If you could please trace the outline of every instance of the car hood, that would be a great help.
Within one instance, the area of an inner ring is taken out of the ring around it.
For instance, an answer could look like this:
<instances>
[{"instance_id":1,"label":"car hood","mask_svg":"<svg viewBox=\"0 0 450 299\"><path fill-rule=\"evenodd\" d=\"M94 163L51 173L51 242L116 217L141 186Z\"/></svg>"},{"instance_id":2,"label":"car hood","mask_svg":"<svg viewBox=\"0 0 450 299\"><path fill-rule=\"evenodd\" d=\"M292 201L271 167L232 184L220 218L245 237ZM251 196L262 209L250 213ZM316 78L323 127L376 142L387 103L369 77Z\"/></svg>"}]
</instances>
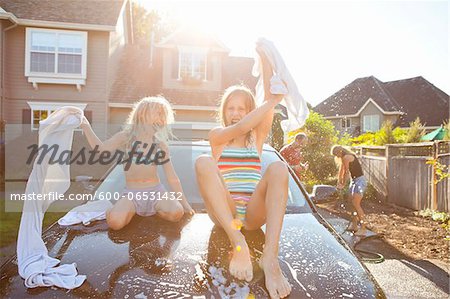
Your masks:
<instances>
[{"instance_id":1,"label":"car hood","mask_svg":"<svg viewBox=\"0 0 450 299\"><path fill-rule=\"evenodd\" d=\"M26 289L17 271L15 260L11 260L1 268L0 293L1 297L21 298L29 297L48 298L76 298L80 297L101 298L109 297L142 298L164 297L188 298L197 296L214 297L242 298L252 293L257 299L269 297L264 285L264 274L254 262L254 280L248 283L232 279L227 272L229 260L230 244L224 231L213 224L206 214L197 214L176 224L167 222L156 217L135 217L127 227L119 231L108 230L105 221L97 222L90 226L77 225L69 227L60 227L57 223L45 232L44 237L50 255L60 259L62 264L75 262L79 273L87 276L86 282L80 287L71 291L55 288ZM322 220L315 214L286 214L281 236L279 258L283 272L288 278L293 287L290 298L384 298L382 291L372 277L351 251L334 232L330 226L321 224ZM260 256L264 240L264 228L259 230L245 233L253 255L256 259Z\"/></svg>"}]
</instances>

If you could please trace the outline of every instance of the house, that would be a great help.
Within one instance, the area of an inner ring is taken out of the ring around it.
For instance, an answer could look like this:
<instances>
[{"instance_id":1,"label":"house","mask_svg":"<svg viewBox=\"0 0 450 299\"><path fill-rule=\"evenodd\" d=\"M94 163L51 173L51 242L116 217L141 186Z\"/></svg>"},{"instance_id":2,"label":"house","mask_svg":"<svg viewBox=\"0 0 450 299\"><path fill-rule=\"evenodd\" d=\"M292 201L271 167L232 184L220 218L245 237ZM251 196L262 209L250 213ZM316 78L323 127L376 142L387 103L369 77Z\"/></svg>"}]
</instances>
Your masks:
<instances>
[{"instance_id":1,"label":"house","mask_svg":"<svg viewBox=\"0 0 450 299\"><path fill-rule=\"evenodd\" d=\"M224 89L232 84L243 83L254 89L257 79L251 76L252 58L229 56L229 49L213 36L188 30L179 30L160 42L143 45L133 44L131 4L129 0L0 0L0 82L0 114L2 122L6 122L6 160L6 179L21 180L26 178L31 166L23 163L27 158L27 146L36 143L39 121L45 119L53 110L66 105L76 106L82 109L101 139L107 138L120 128L130 111L133 104L144 96L163 95L171 102L176 113L175 134L180 139L199 139L207 137L207 132L215 125L219 99ZM72 168L73 175L92 175L98 179L106 167L87 166ZM80 132L75 132L73 146L75 151L88 145Z\"/></svg>"},{"instance_id":2,"label":"house","mask_svg":"<svg viewBox=\"0 0 450 299\"><path fill-rule=\"evenodd\" d=\"M39 121L45 118L50 112L59 107L70 104L81 108L94 124L106 124L109 116L108 105L110 90L117 72L118 62L127 44L132 43L130 4L127 0L92 1L88 0L61 1L41 0L20 0L14 1L0 0L0 27L2 55L2 65L1 115L7 124L30 124L30 130L37 130Z\"/></svg>"},{"instance_id":3,"label":"house","mask_svg":"<svg viewBox=\"0 0 450 299\"><path fill-rule=\"evenodd\" d=\"M122 60L118 77L113 85L109 103L111 113L110 124L123 124L134 102L141 97L151 95L162 95L169 100L175 112L175 124L173 128L176 136L181 139L206 139L208 131L217 125L216 116L221 95L228 86L235 84L243 84L254 89L257 80L250 74L254 59L245 57L235 57L229 56L229 49L213 35L189 28L182 28L173 33L163 40L148 47L136 45L128 48Z\"/></svg>"},{"instance_id":4,"label":"house","mask_svg":"<svg viewBox=\"0 0 450 299\"><path fill-rule=\"evenodd\" d=\"M2 136L5 140L5 164L0 167L5 169L6 181L25 182L31 170L31 165L26 162L30 153L27 147L36 143L39 121L46 118L49 113L61 106L70 105L81 108L101 138L107 135L106 126L109 116L108 104L111 87L115 79L120 59L127 45L132 43L132 38L130 4L128 0L75 0L71 1L31 0L0 0L0 21L1 75L0 106L1 120L6 123L6 131ZM73 176L89 174L99 179L108 166L83 165L70 168ZM74 135L73 150L77 151L88 146L80 131Z\"/></svg>"},{"instance_id":5,"label":"house","mask_svg":"<svg viewBox=\"0 0 450 299\"><path fill-rule=\"evenodd\" d=\"M409 123L420 117L421 122L428 128L435 128L441 125L444 121L449 119L450 111L449 96L422 77L418 77L388 82L383 82L371 76L357 79L314 107L314 111L319 113L332 122L337 130L341 132L346 132L354 136L366 132L379 130L383 122L390 121L396 126L409 127Z\"/></svg>"}]
</instances>

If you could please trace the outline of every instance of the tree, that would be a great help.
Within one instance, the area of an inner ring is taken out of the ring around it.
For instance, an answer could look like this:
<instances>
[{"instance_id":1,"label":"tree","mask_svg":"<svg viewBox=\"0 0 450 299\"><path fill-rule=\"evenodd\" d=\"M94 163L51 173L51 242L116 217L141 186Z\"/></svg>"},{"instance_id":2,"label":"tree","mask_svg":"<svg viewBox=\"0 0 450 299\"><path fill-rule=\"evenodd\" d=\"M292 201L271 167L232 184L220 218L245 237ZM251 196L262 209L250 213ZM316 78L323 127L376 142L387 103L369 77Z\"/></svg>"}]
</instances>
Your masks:
<instances>
[{"instance_id":1,"label":"tree","mask_svg":"<svg viewBox=\"0 0 450 299\"><path fill-rule=\"evenodd\" d=\"M397 143L396 142L393 132L393 126L392 122L388 120L383 123L381 129L375 134L376 145L381 145Z\"/></svg>"},{"instance_id":2,"label":"tree","mask_svg":"<svg viewBox=\"0 0 450 299\"><path fill-rule=\"evenodd\" d=\"M336 143L338 139L337 137L338 133L335 129L331 121L327 120L320 114L310 110L309 116L303 128L288 133L288 141L291 142L296 134L300 132L305 132L308 137L308 142L303 151L304 162L308 162L309 166L305 173L305 182L309 190L312 185L325 182L330 179L330 177L336 174L336 166L333 158L330 152L331 147Z\"/></svg>"},{"instance_id":3,"label":"tree","mask_svg":"<svg viewBox=\"0 0 450 299\"><path fill-rule=\"evenodd\" d=\"M411 143L420 142L422 137L425 135L425 129L423 125L421 124L420 119L418 116L414 121L410 123L410 127L407 131L406 137L405 139L405 143Z\"/></svg>"},{"instance_id":4,"label":"tree","mask_svg":"<svg viewBox=\"0 0 450 299\"><path fill-rule=\"evenodd\" d=\"M134 43L142 45L150 45L152 32L154 35L154 41L157 42L166 36L175 31L178 25L172 22L167 21L169 18L163 15L159 12L155 10L149 11L142 6L135 2L132 2L133 25L133 29Z\"/></svg>"},{"instance_id":5,"label":"tree","mask_svg":"<svg viewBox=\"0 0 450 299\"><path fill-rule=\"evenodd\" d=\"M450 120L446 120L448 121L444 121L443 125L444 131L445 129L445 134L443 140L448 140L446 141L450 140Z\"/></svg>"},{"instance_id":6,"label":"tree","mask_svg":"<svg viewBox=\"0 0 450 299\"><path fill-rule=\"evenodd\" d=\"M270 142L271 146L275 148L278 152L282 148L284 140L284 133L281 127L281 122L282 118L279 112L274 115L271 133L270 138Z\"/></svg>"}]
</instances>

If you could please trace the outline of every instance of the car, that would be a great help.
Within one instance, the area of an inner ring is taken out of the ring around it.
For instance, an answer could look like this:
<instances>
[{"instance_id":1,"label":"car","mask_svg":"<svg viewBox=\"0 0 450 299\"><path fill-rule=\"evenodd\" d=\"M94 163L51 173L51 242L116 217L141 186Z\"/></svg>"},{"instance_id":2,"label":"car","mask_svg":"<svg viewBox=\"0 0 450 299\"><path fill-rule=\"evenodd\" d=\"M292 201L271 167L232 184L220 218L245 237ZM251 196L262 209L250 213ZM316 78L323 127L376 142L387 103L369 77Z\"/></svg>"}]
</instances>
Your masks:
<instances>
[{"instance_id":1,"label":"car","mask_svg":"<svg viewBox=\"0 0 450 299\"><path fill-rule=\"evenodd\" d=\"M179 176L187 198L197 213L193 216L185 215L179 223L169 223L157 217L134 217L129 225L118 231L109 230L105 221L97 221L85 226L81 224L65 227L54 224L43 233L43 239L49 251L49 255L60 259L62 263L77 263L78 273L88 275L85 283L79 288L67 290L54 287L26 289L22 279L18 274L14 256L1 267L0 296L4 298L77 298L81 297L100 298L250 298L268 298L262 271L254 261L254 279L249 283L232 278L228 272L230 244L224 231L213 224L206 213L198 188L194 168L195 159L200 155L211 153L208 142L185 142L179 141L170 145L172 161ZM279 258L282 269L292 286L291 298L385 298L384 293L373 277L342 238L317 212L316 207L290 168L289 197L280 240ZM109 171L94 191L120 192L124 185L123 171L120 165ZM264 241L264 226L260 230L244 232L255 261L261 254ZM271 162L283 160L276 150L265 144L262 157L262 172ZM165 180L163 172L160 179Z\"/></svg>"}]
</instances>

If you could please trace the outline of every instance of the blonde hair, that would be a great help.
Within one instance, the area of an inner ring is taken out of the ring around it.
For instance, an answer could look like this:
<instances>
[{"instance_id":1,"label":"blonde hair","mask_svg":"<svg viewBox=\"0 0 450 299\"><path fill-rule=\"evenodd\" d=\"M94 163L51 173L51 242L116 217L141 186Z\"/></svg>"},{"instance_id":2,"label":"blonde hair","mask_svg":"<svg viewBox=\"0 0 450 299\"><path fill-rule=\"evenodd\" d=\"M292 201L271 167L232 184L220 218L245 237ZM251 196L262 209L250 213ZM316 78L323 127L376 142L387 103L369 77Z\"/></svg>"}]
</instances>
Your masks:
<instances>
[{"instance_id":1,"label":"blonde hair","mask_svg":"<svg viewBox=\"0 0 450 299\"><path fill-rule=\"evenodd\" d=\"M239 95L243 95L245 99L245 106L248 112L248 113L256 108L256 101L254 96L251 90L247 87L243 85L235 85L227 88L221 98L219 111L218 112L218 121L225 127L229 125L229 120L226 119L226 107L228 103L234 96ZM253 130L251 130L247 133L246 146L248 146L253 143L254 136L253 135Z\"/></svg>"},{"instance_id":2,"label":"blonde hair","mask_svg":"<svg viewBox=\"0 0 450 299\"><path fill-rule=\"evenodd\" d=\"M169 138L173 138L173 134L169 125L174 122L174 113L169 102L163 96L159 96L155 97L147 97L143 98L134 104L134 106L127 119L124 125L123 131L125 131L129 137L126 145L126 149L130 148L134 141L136 141L137 132L146 132L149 128L150 124L150 120L160 120L160 125L158 126L153 124L152 127L154 134L154 138L159 142L165 142L169 141Z\"/></svg>"},{"instance_id":3,"label":"blonde hair","mask_svg":"<svg viewBox=\"0 0 450 299\"><path fill-rule=\"evenodd\" d=\"M335 156L335 162L339 167L342 163L342 157L346 155L352 155L356 156L356 154L354 152L347 148L343 146L339 145L333 145L330 151L330 154L334 156ZM340 154L342 154L342 156L337 156Z\"/></svg>"}]
</instances>

